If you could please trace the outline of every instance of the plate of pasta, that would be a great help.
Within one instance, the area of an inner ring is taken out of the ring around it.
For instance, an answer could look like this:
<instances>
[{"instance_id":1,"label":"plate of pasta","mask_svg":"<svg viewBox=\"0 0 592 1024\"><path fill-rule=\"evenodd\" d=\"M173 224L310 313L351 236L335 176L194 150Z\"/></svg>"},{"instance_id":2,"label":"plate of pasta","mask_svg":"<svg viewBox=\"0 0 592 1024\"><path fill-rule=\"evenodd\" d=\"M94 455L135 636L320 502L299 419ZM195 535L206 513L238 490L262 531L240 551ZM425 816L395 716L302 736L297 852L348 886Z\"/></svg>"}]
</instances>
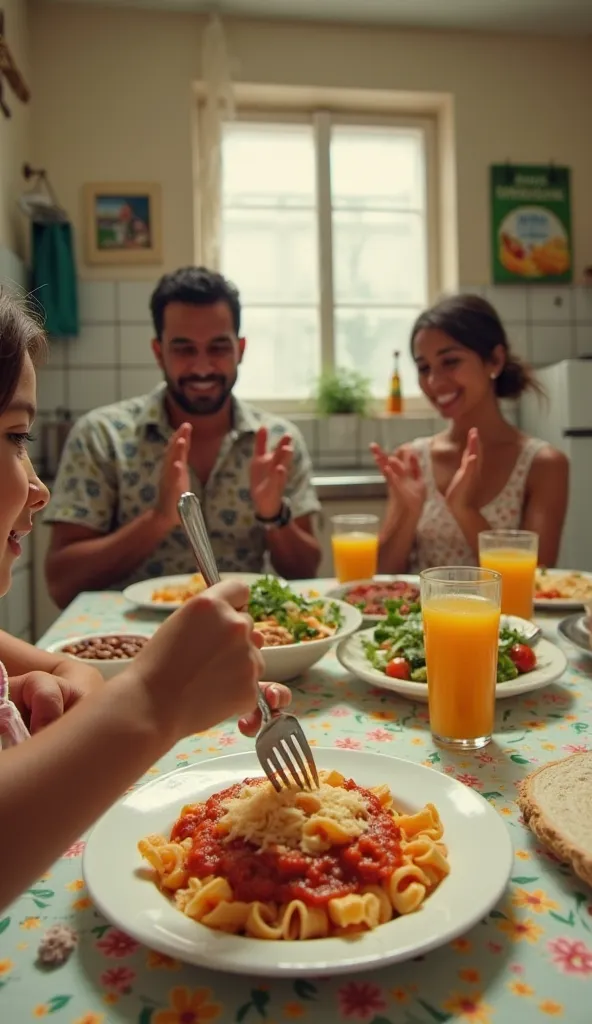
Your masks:
<instances>
[{"instance_id":1,"label":"plate of pasta","mask_svg":"<svg viewBox=\"0 0 592 1024\"><path fill-rule=\"evenodd\" d=\"M592 574L573 570L539 568L535 574L535 589L534 604L537 609L551 611L576 610L585 605L592 603Z\"/></svg>"},{"instance_id":2,"label":"plate of pasta","mask_svg":"<svg viewBox=\"0 0 592 1024\"><path fill-rule=\"evenodd\" d=\"M448 776L413 763L369 752L316 748L315 756L321 777L318 791L286 790L278 794L263 776L254 752L218 757L158 778L121 798L94 827L84 852L83 873L93 903L113 924L153 949L191 964L233 973L269 976L327 975L376 968L419 955L448 942L484 918L505 892L512 865L512 848L506 824L481 796ZM479 834L479 858L474 857L474 835Z\"/></svg>"}]
</instances>

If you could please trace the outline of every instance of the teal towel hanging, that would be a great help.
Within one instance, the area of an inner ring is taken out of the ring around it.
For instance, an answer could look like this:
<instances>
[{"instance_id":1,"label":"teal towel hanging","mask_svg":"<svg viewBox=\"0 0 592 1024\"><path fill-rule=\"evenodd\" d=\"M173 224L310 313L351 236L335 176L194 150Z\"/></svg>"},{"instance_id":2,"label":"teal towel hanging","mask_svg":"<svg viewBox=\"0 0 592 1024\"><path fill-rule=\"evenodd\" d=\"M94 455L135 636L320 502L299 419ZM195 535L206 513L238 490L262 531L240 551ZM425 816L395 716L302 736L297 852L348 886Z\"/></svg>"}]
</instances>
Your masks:
<instances>
[{"instance_id":1,"label":"teal towel hanging","mask_svg":"<svg viewBox=\"0 0 592 1024\"><path fill-rule=\"evenodd\" d=\"M79 330L78 297L72 225L68 222L64 223L44 223L32 222L32 276L31 285L35 298L43 308L45 315L45 328L49 336L59 337L78 336Z\"/></svg>"}]
</instances>

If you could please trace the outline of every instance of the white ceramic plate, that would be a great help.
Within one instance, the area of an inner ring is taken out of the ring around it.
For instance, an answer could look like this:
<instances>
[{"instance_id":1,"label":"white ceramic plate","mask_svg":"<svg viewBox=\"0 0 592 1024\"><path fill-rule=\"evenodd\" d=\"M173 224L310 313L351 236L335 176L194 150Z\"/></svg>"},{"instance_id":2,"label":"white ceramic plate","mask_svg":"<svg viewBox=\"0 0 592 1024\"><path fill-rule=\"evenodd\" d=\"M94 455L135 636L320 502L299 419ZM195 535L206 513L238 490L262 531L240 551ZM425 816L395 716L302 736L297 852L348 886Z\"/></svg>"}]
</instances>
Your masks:
<instances>
[{"instance_id":1,"label":"white ceramic plate","mask_svg":"<svg viewBox=\"0 0 592 1024\"><path fill-rule=\"evenodd\" d=\"M565 640L581 653L589 658L592 657L592 635L586 623L586 617L576 613L562 620L558 625L558 630Z\"/></svg>"},{"instance_id":2,"label":"white ceramic plate","mask_svg":"<svg viewBox=\"0 0 592 1024\"><path fill-rule=\"evenodd\" d=\"M559 612L573 610L573 611L581 609L586 604L592 604L592 598L588 601L559 598L555 599L535 598L534 603L535 608L546 611L555 611ZM554 576L558 578L577 571L579 575L589 582L592 588L592 573L580 572L576 570L554 569L548 569L545 574L552 582Z\"/></svg>"},{"instance_id":3,"label":"white ceramic plate","mask_svg":"<svg viewBox=\"0 0 592 1024\"><path fill-rule=\"evenodd\" d=\"M388 582L405 582L414 585L419 589L419 576L415 575L400 574L398 575L377 575L371 579L367 579L352 581L345 584L338 584L326 592L326 596L343 600L345 600L345 595L351 588L362 585L378 584ZM368 623L377 623L383 621L387 615L369 615L362 612L364 621Z\"/></svg>"},{"instance_id":4,"label":"white ceramic plate","mask_svg":"<svg viewBox=\"0 0 592 1024\"><path fill-rule=\"evenodd\" d=\"M335 768L367 788L387 781L399 806L412 811L432 801L437 807L444 825L444 839L449 851L451 873L417 913L401 917L352 940L334 938L305 941L266 941L215 932L181 914L144 874L145 865L136 848L139 839L151 833L167 833L185 803L199 801L232 784L262 773L254 752L215 758L156 779L129 795L113 806L94 828L84 852L83 873L91 897L98 909L114 924L150 948L186 962L212 969L258 977L338 974L379 967L424 953L455 938L482 920L501 897L507 884L514 856L506 824L493 808L478 794L448 776L413 763L379 754L319 748L314 750L318 768ZM475 835L479 835L479 857L475 856Z\"/></svg>"},{"instance_id":5,"label":"white ceramic plate","mask_svg":"<svg viewBox=\"0 0 592 1024\"><path fill-rule=\"evenodd\" d=\"M427 702L428 698L427 684L404 680L392 679L373 667L367 660L363 647L363 639L372 640L374 632L374 628L361 631L340 643L336 652L341 665L360 679L370 684L422 702ZM567 666L567 659L562 649L542 638L536 645L537 668L531 672L505 683L498 684L496 691L497 699L512 697L547 686L563 674Z\"/></svg>"},{"instance_id":6,"label":"white ceramic plate","mask_svg":"<svg viewBox=\"0 0 592 1024\"><path fill-rule=\"evenodd\" d=\"M182 586L188 584L195 574L185 574L181 575L166 576L150 579L133 584L124 589L123 596L131 603L138 607L150 610L169 612L181 607L181 602L159 602L153 600L152 595L155 591L170 586ZM221 579L238 579L250 586L259 580L264 574L246 573L220 573Z\"/></svg>"}]
</instances>

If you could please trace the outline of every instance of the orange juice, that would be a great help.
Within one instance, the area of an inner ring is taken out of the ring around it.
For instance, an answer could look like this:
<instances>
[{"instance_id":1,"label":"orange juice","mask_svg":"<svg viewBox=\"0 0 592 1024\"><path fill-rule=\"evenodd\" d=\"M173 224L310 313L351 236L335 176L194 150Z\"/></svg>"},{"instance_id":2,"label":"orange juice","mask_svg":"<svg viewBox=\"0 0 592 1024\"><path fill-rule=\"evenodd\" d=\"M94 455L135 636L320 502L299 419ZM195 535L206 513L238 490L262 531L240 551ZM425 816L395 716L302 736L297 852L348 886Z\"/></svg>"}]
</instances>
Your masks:
<instances>
[{"instance_id":1,"label":"orange juice","mask_svg":"<svg viewBox=\"0 0 592 1024\"><path fill-rule=\"evenodd\" d=\"M518 616L525 619L531 619L533 614L534 579L537 562L537 553L533 551L499 547L480 551L480 566L499 572L502 577L502 588L501 609L503 614Z\"/></svg>"},{"instance_id":2,"label":"orange juice","mask_svg":"<svg viewBox=\"0 0 592 1024\"><path fill-rule=\"evenodd\" d=\"M343 583L355 580L369 579L375 575L377 567L378 549L378 538L376 534L360 532L348 532L341 534L335 533L332 538L332 544L335 573L339 581Z\"/></svg>"},{"instance_id":3,"label":"orange juice","mask_svg":"<svg viewBox=\"0 0 592 1024\"><path fill-rule=\"evenodd\" d=\"M500 613L498 605L482 597L450 595L432 598L423 605L430 725L432 733L440 739L471 740L491 736L494 719Z\"/></svg>"}]
</instances>

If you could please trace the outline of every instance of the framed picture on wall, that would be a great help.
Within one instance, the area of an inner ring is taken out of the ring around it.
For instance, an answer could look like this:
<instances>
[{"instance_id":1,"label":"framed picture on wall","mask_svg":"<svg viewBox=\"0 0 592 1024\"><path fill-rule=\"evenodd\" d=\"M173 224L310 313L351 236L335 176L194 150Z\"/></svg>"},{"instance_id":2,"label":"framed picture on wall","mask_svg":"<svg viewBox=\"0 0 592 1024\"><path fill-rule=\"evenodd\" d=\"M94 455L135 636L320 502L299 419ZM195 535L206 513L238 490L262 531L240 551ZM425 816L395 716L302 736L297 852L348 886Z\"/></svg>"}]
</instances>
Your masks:
<instances>
[{"instance_id":1,"label":"framed picture on wall","mask_svg":"<svg viewBox=\"0 0 592 1024\"><path fill-rule=\"evenodd\" d=\"M162 262L162 233L161 190L158 184L132 182L120 183L91 183L84 186L84 218L86 263L91 264L156 264Z\"/></svg>"}]
</instances>

